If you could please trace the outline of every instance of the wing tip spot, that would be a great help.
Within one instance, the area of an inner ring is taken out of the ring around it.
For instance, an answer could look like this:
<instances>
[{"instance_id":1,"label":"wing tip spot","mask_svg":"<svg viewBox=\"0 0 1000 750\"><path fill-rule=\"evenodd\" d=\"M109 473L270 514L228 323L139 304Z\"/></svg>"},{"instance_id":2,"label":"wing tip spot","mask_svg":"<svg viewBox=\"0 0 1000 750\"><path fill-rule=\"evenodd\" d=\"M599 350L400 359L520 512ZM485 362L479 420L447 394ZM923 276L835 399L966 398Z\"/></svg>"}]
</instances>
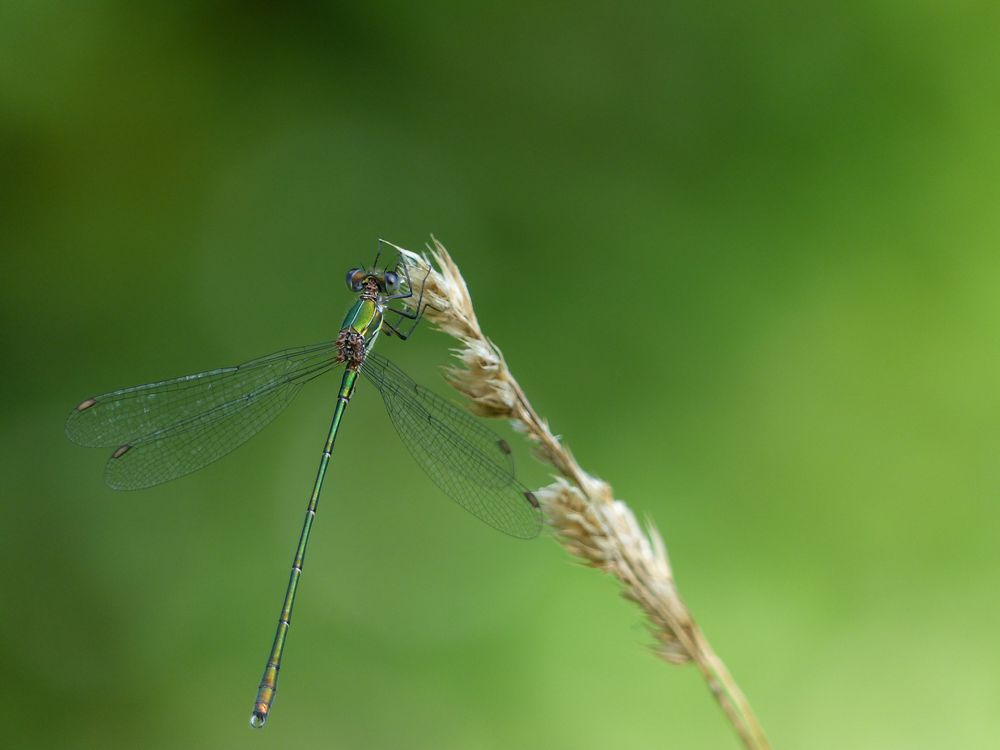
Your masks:
<instances>
[{"instance_id":1,"label":"wing tip spot","mask_svg":"<svg viewBox=\"0 0 1000 750\"><path fill-rule=\"evenodd\" d=\"M513 452L509 444L505 439L501 438L497 442L499 448L502 453L506 455L509 455Z\"/></svg>"},{"instance_id":2,"label":"wing tip spot","mask_svg":"<svg viewBox=\"0 0 1000 750\"><path fill-rule=\"evenodd\" d=\"M133 445L127 444L123 444L116 449L113 453L111 457L113 459L117 459L121 457L131 449Z\"/></svg>"},{"instance_id":3,"label":"wing tip spot","mask_svg":"<svg viewBox=\"0 0 1000 750\"><path fill-rule=\"evenodd\" d=\"M92 407L97 403L96 399L92 398L88 398L76 406L76 411L81 412Z\"/></svg>"},{"instance_id":4,"label":"wing tip spot","mask_svg":"<svg viewBox=\"0 0 1000 750\"><path fill-rule=\"evenodd\" d=\"M533 492L525 490L523 494L529 503L536 509L540 509L540 504L537 498Z\"/></svg>"}]
</instances>

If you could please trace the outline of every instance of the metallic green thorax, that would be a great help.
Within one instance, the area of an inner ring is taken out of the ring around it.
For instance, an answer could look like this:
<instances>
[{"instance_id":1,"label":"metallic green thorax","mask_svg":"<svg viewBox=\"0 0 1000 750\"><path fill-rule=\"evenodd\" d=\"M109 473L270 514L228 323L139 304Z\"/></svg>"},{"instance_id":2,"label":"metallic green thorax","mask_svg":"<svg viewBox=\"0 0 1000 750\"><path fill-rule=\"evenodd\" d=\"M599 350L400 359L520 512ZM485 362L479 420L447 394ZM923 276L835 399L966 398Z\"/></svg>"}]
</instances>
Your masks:
<instances>
[{"instance_id":1,"label":"metallic green thorax","mask_svg":"<svg viewBox=\"0 0 1000 750\"><path fill-rule=\"evenodd\" d=\"M355 302L345 317L341 327L342 330L350 329L355 331L368 340L378 333L383 317L380 307L376 301L366 297L362 297Z\"/></svg>"}]
</instances>

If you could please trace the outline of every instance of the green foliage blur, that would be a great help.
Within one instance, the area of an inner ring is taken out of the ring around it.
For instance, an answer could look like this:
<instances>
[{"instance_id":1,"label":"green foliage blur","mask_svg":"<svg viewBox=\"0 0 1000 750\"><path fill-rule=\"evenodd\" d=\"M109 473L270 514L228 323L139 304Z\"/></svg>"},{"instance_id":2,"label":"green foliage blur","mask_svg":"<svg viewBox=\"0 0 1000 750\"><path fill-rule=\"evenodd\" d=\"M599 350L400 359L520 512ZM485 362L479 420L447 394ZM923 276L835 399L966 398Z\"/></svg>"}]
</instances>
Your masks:
<instances>
[{"instance_id":1,"label":"green foliage blur","mask_svg":"<svg viewBox=\"0 0 1000 750\"><path fill-rule=\"evenodd\" d=\"M990 748L1000 733L1000 599L1000 66L996 2L714 3L137 3L97 1L0 4L0 313L2 317L0 743L4 748L736 748L738 743L694 669L665 666L649 654L640 616L608 578L575 565L550 538L526 544L502 537L442 498L401 448L376 394L358 387L319 510L272 720L262 733L246 727L337 387L333 378L311 385L279 420L244 448L200 473L148 491L116 494L101 483L104 453L67 442L61 424L73 404L105 390L239 362L278 349L332 338L349 301L344 270L370 261L379 235L416 250L435 232L466 273L481 319L539 409L583 463L664 534L682 593L779 748ZM380 350L438 392L450 341L424 328L409 343L383 340ZM514 436L525 482L541 487L550 477Z\"/></svg>"}]
</instances>

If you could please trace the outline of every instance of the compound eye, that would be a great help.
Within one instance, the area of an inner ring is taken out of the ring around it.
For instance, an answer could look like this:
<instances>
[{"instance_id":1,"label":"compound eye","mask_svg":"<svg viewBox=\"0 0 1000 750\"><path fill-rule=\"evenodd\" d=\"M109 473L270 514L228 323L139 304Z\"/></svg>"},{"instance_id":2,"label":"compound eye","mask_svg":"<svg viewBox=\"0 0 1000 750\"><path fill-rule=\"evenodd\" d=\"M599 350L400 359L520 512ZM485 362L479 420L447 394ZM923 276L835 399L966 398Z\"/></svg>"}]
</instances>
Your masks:
<instances>
[{"instance_id":1,"label":"compound eye","mask_svg":"<svg viewBox=\"0 0 1000 750\"><path fill-rule=\"evenodd\" d=\"M356 292L361 291L365 275L364 270L360 268L354 268L347 272L346 282L349 289Z\"/></svg>"},{"instance_id":2,"label":"compound eye","mask_svg":"<svg viewBox=\"0 0 1000 750\"><path fill-rule=\"evenodd\" d=\"M396 292L399 288L399 275L391 271L386 271L384 274L385 286L387 292Z\"/></svg>"}]
</instances>

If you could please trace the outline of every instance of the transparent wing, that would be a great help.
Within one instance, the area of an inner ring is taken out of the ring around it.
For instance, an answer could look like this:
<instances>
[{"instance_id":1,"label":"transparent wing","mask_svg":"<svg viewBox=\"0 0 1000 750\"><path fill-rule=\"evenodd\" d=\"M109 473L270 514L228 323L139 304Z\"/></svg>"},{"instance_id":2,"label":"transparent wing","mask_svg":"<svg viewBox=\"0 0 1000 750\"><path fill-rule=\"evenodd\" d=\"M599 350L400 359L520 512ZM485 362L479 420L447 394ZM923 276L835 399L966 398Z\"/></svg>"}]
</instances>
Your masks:
<instances>
[{"instance_id":1,"label":"transparent wing","mask_svg":"<svg viewBox=\"0 0 1000 750\"><path fill-rule=\"evenodd\" d=\"M421 387L385 358L370 351L361 367L361 372L381 393L391 419L404 444L420 466L446 494L467 510L491 526L515 537L532 538L538 534L542 521L537 499L515 478L509 446L497 435L452 403Z\"/></svg>"},{"instance_id":2,"label":"transparent wing","mask_svg":"<svg viewBox=\"0 0 1000 750\"><path fill-rule=\"evenodd\" d=\"M136 489L155 485L194 472L236 448L273 420L288 404L305 383L336 365L336 351L331 341L283 351L239 365L120 390L83 401L70 415L65 426L69 439L86 446L117 447L108 462L105 477L108 484L117 489Z\"/></svg>"}]
</instances>

